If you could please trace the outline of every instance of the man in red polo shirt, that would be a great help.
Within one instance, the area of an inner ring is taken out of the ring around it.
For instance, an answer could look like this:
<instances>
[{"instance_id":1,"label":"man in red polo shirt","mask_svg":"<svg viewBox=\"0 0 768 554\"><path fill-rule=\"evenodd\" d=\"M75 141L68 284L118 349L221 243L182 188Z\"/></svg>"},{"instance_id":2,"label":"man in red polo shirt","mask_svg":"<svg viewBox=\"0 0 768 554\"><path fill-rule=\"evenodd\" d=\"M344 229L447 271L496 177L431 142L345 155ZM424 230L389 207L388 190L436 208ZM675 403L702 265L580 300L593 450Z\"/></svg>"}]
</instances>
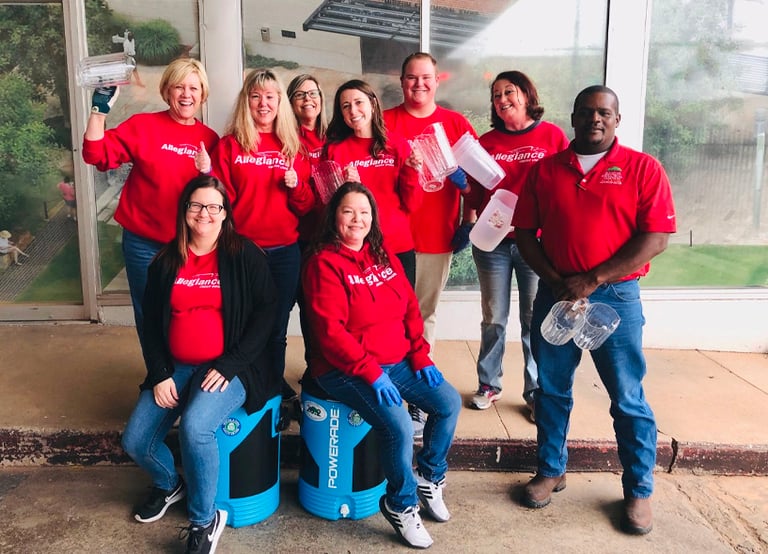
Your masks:
<instances>
[{"instance_id":1,"label":"man in red polo shirt","mask_svg":"<svg viewBox=\"0 0 768 554\"><path fill-rule=\"evenodd\" d=\"M652 531L651 495L653 491L653 471L656 459L656 423L641 386L646 367L642 349L642 328L644 321L637 280L648 272L650 260L666 249L669 235L676 230L674 206L669 181L660 163L649 155L621 146L614 135L621 118L616 94L605 86L591 86L578 93L570 120L576 134L568 149L540 161L532 170L520 198L513 218L520 252L541 279L533 310L531 344L539 372L539 388L534 395L538 436L538 472L525 488L523 503L530 508L541 508L550 503L552 493L564 489L567 457L566 439L571 408L573 376L583 352L571 341L556 347L541 336L541 324L555 301L584 299L608 304L620 315L621 323L604 344L590 353L610 397L619 457L623 467L624 514L621 529L634 535ZM541 229L540 241L535 235Z\"/></svg>"}]
</instances>

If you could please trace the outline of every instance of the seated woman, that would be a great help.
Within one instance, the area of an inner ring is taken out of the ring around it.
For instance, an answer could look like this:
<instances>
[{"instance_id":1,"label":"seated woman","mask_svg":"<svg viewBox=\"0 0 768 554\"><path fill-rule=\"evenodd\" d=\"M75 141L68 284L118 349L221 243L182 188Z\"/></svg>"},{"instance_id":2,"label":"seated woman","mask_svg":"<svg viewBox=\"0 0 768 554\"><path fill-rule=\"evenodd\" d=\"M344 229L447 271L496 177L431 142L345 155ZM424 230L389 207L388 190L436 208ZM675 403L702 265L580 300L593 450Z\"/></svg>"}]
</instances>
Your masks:
<instances>
[{"instance_id":1,"label":"seated woman","mask_svg":"<svg viewBox=\"0 0 768 554\"><path fill-rule=\"evenodd\" d=\"M22 265L19 261L19 255L26 257L30 257L14 244L14 242L10 241L11 234L8 230L4 230L0 232L0 254L10 254L12 261L15 265Z\"/></svg>"},{"instance_id":2,"label":"seated woman","mask_svg":"<svg viewBox=\"0 0 768 554\"><path fill-rule=\"evenodd\" d=\"M175 238L160 251L150 266L144 300L145 357L148 373L142 385L138 401L123 434L123 449L153 478L153 489L147 501L135 509L135 519L144 523L160 520L169 506L186 496L190 524L187 531L187 553L213 553L227 520L227 512L214 509L219 466L218 448L215 431L232 411L243 405L248 413L258 411L267 399L279 393L282 375L271 372L265 350L274 320L276 292L264 251L234 231L230 204L221 181L208 175L193 178L186 186L179 200ZM179 432L182 461L187 484L176 471L173 456L163 440L179 415L181 419Z\"/></svg>"},{"instance_id":3,"label":"seated woman","mask_svg":"<svg viewBox=\"0 0 768 554\"><path fill-rule=\"evenodd\" d=\"M460 395L443 377L430 358L428 344L423 337L423 325L416 296L396 255L384 247L376 204L370 191L360 183L346 182L336 192L328 204L316 243L306 263L303 280L312 334L310 373L325 391L357 411L373 428L381 445L383 470L388 481L386 495L380 499L381 512L408 546L427 548L433 543L419 516L419 499L429 515L441 523L451 518L442 496L447 468L446 456L452 442L461 404ZM413 432L410 416L402 406L402 398L429 414L423 437L423 448L418 452L416 473L412 470Z\"/></svg>"}]
</instances>

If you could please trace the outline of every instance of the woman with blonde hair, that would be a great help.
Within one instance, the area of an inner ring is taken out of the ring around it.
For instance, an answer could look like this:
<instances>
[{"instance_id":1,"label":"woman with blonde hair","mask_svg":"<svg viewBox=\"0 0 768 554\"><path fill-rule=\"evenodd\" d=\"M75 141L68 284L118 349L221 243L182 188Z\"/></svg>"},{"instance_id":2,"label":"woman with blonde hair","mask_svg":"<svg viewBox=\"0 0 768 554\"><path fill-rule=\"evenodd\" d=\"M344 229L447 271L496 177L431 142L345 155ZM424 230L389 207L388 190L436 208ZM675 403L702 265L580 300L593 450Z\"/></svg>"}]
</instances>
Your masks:
<instances>
[{"instance_id":1,"label":"woman with blonde hair","mask_svg":"<svg viewBox=\"0 0 768 554\"><path fill-rule=\"evenodd\" d=\"M283 86L272 70L256 69L248 74L239 93L227 132L212 155L213 172L224 182L231 201L238 232L264 249L267 254L270 269L278 290L277 316L269 346L273 367L281 376L284 372L287 328L290 312L295 299L299 276L301 255L297 241L299 218L313 207L315 200L309 184L309 165L301 150L297 124ZM283 397L292 400L297 395L284 380Z\"/></svg>"},{"instance_id":2,"label":"woman with blonde hair","mask_svg":"<svg viewBox=\"0 0 768 554\"><path fill-rule=\"evenodd\" d=\"M116 168L125 163L133 164L123 187L114 217L123 228L122 245L127 276L139 339L144 348L142 303L149 264L160 249L175 236L174 216L181 191L189 180L210 170L210 161L207 154L218 142L218 134L195 118L208 96L209 86L205 69L199 61L188 58L179 58L171 62L162 74L158 90L170 109L158 112L135 114L113 129L105 130L107 117L118 96L118 87L97 88L93 94L91 111L84 136L82 153L84 161L103 171Z\"/></svg>"}]
</instances>

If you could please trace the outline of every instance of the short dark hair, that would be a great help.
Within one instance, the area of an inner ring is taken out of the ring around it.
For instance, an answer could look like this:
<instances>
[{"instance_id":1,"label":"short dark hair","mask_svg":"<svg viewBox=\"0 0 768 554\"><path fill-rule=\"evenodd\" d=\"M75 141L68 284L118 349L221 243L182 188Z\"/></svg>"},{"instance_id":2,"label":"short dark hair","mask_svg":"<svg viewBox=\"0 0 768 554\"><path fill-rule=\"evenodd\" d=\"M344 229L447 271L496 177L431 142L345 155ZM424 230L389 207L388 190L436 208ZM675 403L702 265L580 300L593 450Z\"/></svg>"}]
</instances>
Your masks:
<instances>
[{"instance_id":1,"label":"short dark hair","mask_svg":"<svg viewBox=\"0 0 768 554\"><path fill-rule=\"evenodd\" d=\"M573 109L573 113L575 113L578 107L585 97L598 93L605 93L614 97L616 112L619 113L619 100L617 94L609 87L602 85L593 85L584 89L578 93L574 101Z\"/></svg>"},{"instance_id":2,"label":"short dark hair","mask_svg":"<svg viewBox=\"0 0 768 554\"><path fill-rule=\"evenodd\" d=\"M517 70L500 72L495 78L491 84L491 94L494 85L500 80L506 80L512 83L521 91L525 94L527 101L526 112L529 117L536 121L540 120L544 112L544 108L539 103L538 91L533 83L527 75ZM497 114L491 97L491 127L495 129L505 129L504 121Z\"/></svg>"},{"instance_id":3,"label":"short dark hair","mask_svg":"<svg viewBox=\"0 0 768 554\"><path fill-rule=\"evenodd\" d=\"M369 243L375 261L380 264L389 264L389 259L383 247L383 234L381 230L377 205L374 196L368 188L361 183L353 181L347 181L336 190L325 209L313 246L312 251L316 253L330 245L334 246L338 249L342 245L336 226L336 212L344 197L351 193L361 193L367 197L371 206L371 226L365 241Z\"/></svg>"}]
</instances>

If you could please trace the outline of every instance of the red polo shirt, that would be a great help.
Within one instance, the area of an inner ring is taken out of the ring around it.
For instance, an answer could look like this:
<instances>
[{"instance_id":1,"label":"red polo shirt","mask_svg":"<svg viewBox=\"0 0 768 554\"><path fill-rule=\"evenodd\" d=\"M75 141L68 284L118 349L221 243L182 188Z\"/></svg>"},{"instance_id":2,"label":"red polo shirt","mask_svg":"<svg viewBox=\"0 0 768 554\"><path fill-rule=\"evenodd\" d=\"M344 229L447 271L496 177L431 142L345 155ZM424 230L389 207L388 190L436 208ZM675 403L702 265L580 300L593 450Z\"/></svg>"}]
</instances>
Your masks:
<instances>
[{"instance_id":1,"label":"red polo shirt","mask_svg":"<svg viewBox=\"0 0 768 554\"><path fill-rule=\"evenodd\" d=\"M572 147L542 160L533 167L518 202L513 219L514 226L525 229L541 229L540 240L545 253L557 272L565 276L588 271L609 259L633 236L641 232L675 233L676 229L675 213L669 180L661 164L651 156L620 145L616 139L606 155L585 175ZM643 268L621 280L639 277L647 274L650 264L646 264Z\"/></svg>"}]
</instances>

